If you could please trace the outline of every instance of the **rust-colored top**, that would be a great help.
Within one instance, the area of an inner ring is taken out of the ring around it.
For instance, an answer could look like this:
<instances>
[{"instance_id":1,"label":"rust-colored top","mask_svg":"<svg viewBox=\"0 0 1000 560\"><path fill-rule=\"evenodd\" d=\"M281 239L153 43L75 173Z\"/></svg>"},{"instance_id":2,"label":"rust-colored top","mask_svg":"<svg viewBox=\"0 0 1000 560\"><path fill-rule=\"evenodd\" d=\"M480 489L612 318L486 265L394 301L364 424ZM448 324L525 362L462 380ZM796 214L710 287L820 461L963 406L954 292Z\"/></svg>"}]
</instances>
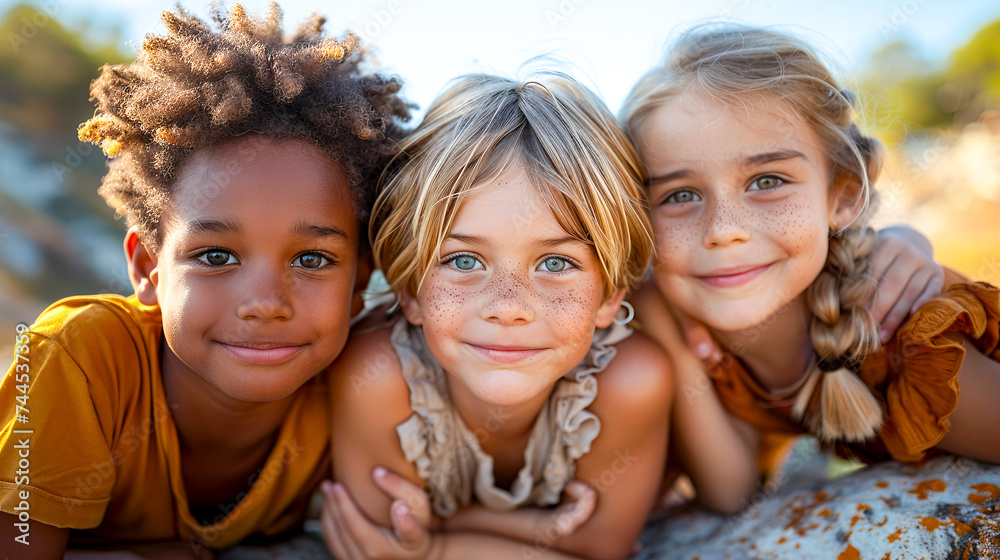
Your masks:
<instances>
[{"instance_id":1,"label":"rust-colored top","mask_svg":"<svg viewBox=\"0 0 1000 560\"><path fill-rule=\"evenodd\" d=\"M880 400L885 411L885 420L875 439L861 444L836 443L837 454L872 462L889 459L910 462L920 461L939 443L950 427L949 417L957 403L959 391L957 376L963 361L965 350L947 335L958 333L964 335L984 354L1000 361L998 325L1000 321L1000 290L988 284L969 281L956 272L946 269L945 289L942 295L923 306L904 323L880 351L869 356L860 367L859 376ZM805 429L791 418L791 408L798 391L776 397L758 383L737 358L727 353L722 361L709 372L722 403L733 415L762 431L772 443L761 447L761 467L776 467L775 443L781 441L781 434L790 437L806 433Z\"/></svg>"}]
</instances>

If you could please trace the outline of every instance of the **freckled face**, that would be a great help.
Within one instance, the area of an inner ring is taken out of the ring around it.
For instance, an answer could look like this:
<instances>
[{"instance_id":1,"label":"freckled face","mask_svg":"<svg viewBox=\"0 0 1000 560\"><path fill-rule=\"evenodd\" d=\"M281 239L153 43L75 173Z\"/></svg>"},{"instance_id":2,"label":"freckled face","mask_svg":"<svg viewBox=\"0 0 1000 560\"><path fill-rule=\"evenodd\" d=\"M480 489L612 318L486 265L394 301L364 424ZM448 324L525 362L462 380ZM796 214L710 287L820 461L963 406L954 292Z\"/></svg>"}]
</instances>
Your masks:
<instances>
[{"instance_id":1,"label":"freckled face","mask_svg":"<svg viewBox=\"0 0 1000 560\"><path fill-rule=\"evenodd\" d=\"M689 90L670 100L653 112L638 132L640 152L652 178L650 189L651 217L657 240L656 282L661 292L682 310L716 330L731 332L756 326L804 292L822 270L828 250L828 232L832 217L828 164L820 142L807 124L777 97L761 96L745 110L728 108L701 92Z\"/></svg>"},{"instance_id":2,"label":"freckled face","mask_svg":"<svg viewBox=\"0 0 1000 560\"><path fill-rule=\"evenodd\" d=\"M548 394L555 382L582 360L589 348L596 326L608 327L624 295L623 291L605 300L598 260L593 248L568 236L520 168L512 168L486 187L465 199L441 250L439 262L433 265L416 298L403 296L403 309L412 324L422 325L429 349L447 372L452 383L459 383L481 402L500 405L517 405Z\"/></svg>"},{"instance_id":3,"label":"freckled face","mask_svg":"<svg viewBox=\"0 0 1000 560\"><path fill-rule=\"evenodd\" d=\"M288 396L337 357L346 341L357 262L358 226L346 175L320 148L298 139L280 142L252 136L218 148L196 152L178 174L153 277L163 318L164 335L175 360L165 359L165 376L169 364L190 369L223 394L240 401L273 401Z\"/></svg>"}]
</instances>

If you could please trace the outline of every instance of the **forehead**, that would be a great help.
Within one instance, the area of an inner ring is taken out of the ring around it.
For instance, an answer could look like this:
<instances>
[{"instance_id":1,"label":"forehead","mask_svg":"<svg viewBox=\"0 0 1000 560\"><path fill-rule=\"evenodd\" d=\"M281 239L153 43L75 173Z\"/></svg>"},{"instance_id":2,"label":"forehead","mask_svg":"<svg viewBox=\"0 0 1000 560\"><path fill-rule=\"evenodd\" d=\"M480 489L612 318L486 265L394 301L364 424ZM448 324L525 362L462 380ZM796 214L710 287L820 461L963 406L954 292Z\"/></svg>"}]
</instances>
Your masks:
<instances>
[{"instance_id":1,"label":"forehead","mask_svg":"<svg viewBox=\"0 0 1000 560\"><path fill-rule=\"evenodd\" d=\"M558 234L565 235L565 231L548 203L523 167L514 165L495 177L476 186L467 194L457 211L451 229L464 234L491 235L513 241L530 232L533 236Z\"/></svg>"},{"instance_id":2,"label":"forehead","mask_svg":"<svg viewBox=\"0 0 1000 560\"><path fill-rule=\"evenodd\" d=\"M760 153L789 149L806 153L810 160L821 162L825 160L820 142L810 125L784 100L768 93L750 93L740 96L739 103L726 103L696 88L688 88L667 100L653 111L638 129L639 149L644 161L654 175L657 169L666 165L697 161L731 162L743 159L749 153Z\"/></svg>"},{"instance_id":3,"label":"forehead","mask_svg":"<svg viewBox=\"0 0 1000 560\"><path fill-rule=\"evenodd\" d=\"M217 146L198 150L188 158L180 169L173 186L169 215L188 221L205 216L226 215L237 220L274 220L282 216L282 208L301 212L303 216L324 215L347 224L356 224L357 220L351 189L345 171L321 149L310 142L294 139L277 141L261 136L248 136Z\"/></svg>"}]
</instances>

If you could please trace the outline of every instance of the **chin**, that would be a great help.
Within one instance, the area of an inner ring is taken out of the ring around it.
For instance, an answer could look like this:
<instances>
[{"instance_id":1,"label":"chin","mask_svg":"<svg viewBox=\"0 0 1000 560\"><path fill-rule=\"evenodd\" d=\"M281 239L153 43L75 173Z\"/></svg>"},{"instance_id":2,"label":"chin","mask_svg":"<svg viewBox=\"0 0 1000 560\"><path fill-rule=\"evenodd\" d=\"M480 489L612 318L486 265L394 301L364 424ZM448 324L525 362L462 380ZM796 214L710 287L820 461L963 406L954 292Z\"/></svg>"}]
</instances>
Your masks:
<instances>
[{"instance_id":1,"label":"chin","mask_svg":"<svg viewBox=\"0 0 1000 560\"><path fill-rule=\"evenodd\" d=\"M473 394L480 400L490 405L501 406L516 406L531 400L542 392L551 389L551 386L539 387L526 373L508 370L492 371L486 375L486 379L479 379L472 390Z\"/></svg>"}]
</instances>

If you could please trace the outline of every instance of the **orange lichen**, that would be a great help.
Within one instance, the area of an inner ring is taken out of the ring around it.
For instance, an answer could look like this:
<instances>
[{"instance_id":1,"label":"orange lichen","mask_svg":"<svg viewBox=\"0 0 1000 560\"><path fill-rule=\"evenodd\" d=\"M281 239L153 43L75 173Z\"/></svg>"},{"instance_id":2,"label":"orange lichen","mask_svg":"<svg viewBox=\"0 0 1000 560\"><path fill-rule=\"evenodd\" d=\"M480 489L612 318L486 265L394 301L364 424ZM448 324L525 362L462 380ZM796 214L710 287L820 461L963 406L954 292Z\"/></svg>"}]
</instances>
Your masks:
<instances>
[{"instance_id":1,"label":"orange lichen","mask_svg":"<svg viewBox=\"0 0 1000 560\"><path fill-rule=\"evenodd\" d=\"M887 522L888 520L888 516L885 516L885 517L882 522L875 524L875 526L880 527L884 526Z\"/></svg>"},{"instance_id":2,"label":"orange lichen","mask_svg":"<svg viewBox=\"0 0 1000 560\"><path fill-rule=\"evenodd\" d=\"M860 560L861 558L859 551L852 545L849 544L845 550L841 552L838 556L838 560Z\"/></svg>"},{"instance_id":3,"label":"orange lichen","mask_svg":"<svg viewBox=\"0 0 1000 560\"><path fill-rule=\"evenodd\" d=\"M908 491L908 493L916 495L920 500L926 500L929 491L940 492L944 492L947 488L947 484L943 481L939 479L932 479L918 483L916 487Z\"/></svg>"},{"instance_id":4,"label":"orange lichen","mask_svg":"<svg viewBox=\"0 0 1000 560\"><path fill-rule=\"evenodd\" d=\"M975 484L970 487L980 494L970 494L968 497L969 502L980 505L989 500L992 500L1000 498L1000 487L989 483L984 483L980 484ZM987 495L982 495L984 493Z\"/></svg>"},{"instance_id":5,"label":"orange lichen","mask_svg":"<svg viewBox=\"0 0 1000 560\"><path fill-rule=\"evenodd\" d=\"M832 514L828 507L823 509L817 515L821 517L831 517Z\"/></svg>"},{"instance_id":6,"label":"orange lichen","mask_svg":"<svg viewBox=\"0 0 1000 560\"><path fill-rule=\"evenodd\" d=\"M825 492L820 492L814 493L814 499L818 502L822 502L826 500L828 496L829 495Z\"/></svg>"},{"instance_id":7,"label":"orange lichen","mask_svg":"<svg viewBox=\"0 0 1000 560\"><path fill-rule=\"evenodd\" d=\"M781 537L777 542L777 544L782 544L788 541L786 537Z\"/></svg>"},{"instance_id":8,"label":"orange lichen","mask_svg":"<svg viewBox=\"0 0 1000 560\"><path fill-rule=\"evenodd\" d=\"M876 483L875 486L879 488L887 488L889 485L889 483L884 481L880 481Z\"/></svg>"},{"instance_id":9,"label":"orange lichen","mask_svg":"<svg viewBox=\"0 0 1000 560\"><path fill-rule=\"evenodd\" d=\"M932 517L925 517L919 522L927 531L932 532L938 528L948 523L942 522Z\"/></svg>"},{"instance_id":10,"label":"orange lichen","mask_svg":"<svg viewBox=\"0 0 1000 560\"><path fill-rule=\"evenodd\" d=\"M952 516L952 523L955 529L956 535L960 537L966 534L971 530L971 526L959 520Z\"/></svg>"},{"instance_id":11,"label":"orange lichen","mask_svg":"<svg viewBox=\"0 0 1000 560\"><path fill-rule=\"evenodd\" d=\"M896 541L900 539L902 534L903 530L902 528L898 528L894 533L888 536L888 541L891 543Z\"/></svg>"}]
</instances>

